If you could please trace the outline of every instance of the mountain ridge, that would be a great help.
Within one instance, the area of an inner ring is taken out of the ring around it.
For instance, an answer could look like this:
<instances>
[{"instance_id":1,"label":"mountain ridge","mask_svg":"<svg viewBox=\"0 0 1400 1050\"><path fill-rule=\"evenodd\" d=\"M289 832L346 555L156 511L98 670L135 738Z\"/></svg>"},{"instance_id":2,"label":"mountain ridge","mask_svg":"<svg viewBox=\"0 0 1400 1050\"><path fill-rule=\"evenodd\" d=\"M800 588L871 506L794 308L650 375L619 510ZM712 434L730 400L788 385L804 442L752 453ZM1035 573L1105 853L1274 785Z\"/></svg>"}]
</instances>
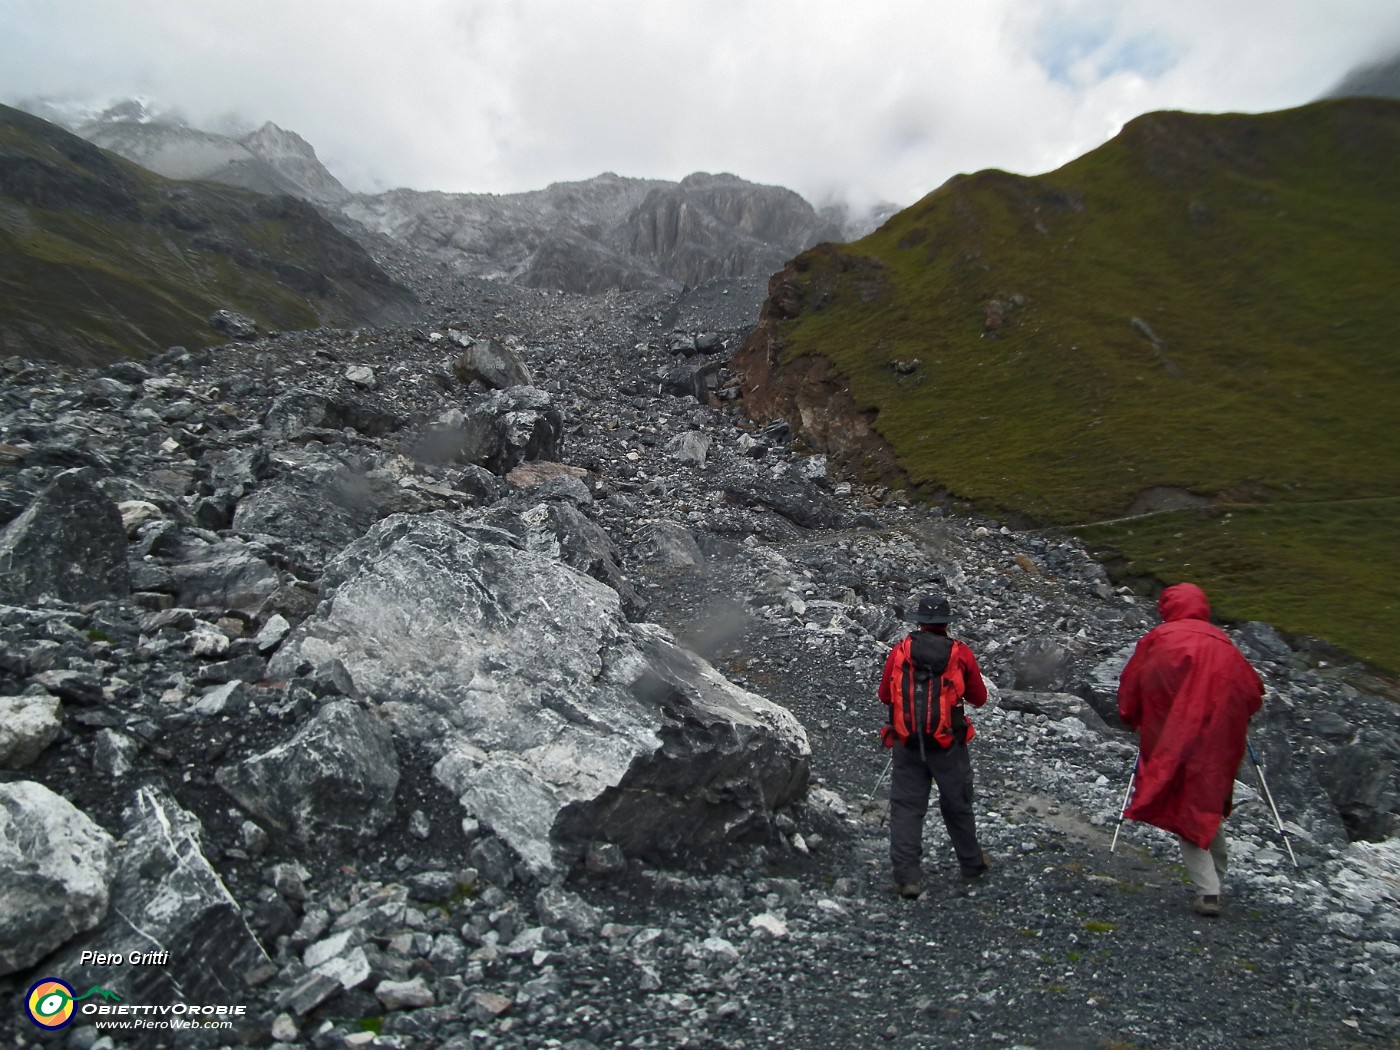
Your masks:
<instances>
[{"instance_id":1,"label":"mountain ridge","mask_svg":"<svg viewBox=\"0 0 1400 1050\"><path fill-rule=\"evenodd\" d=\"M6 293L0 305L0 353L88 363L162 351L174 344L215 342L209 319L220 310L239 310L267 328L300 328L401 317L413 301L411 293L394 283L360 246L334 228L308 202L287 196L270 197L213 184L169 181L41 119L0 106L0 204L0 281Z\"/></svg>"},{"instance_id":2,"label":"mountain ridge","mask_svg":"<svg viewBox=\"0 0 1400 1050\"><path fill-rule=\"evenodd\" d=\"M584 180L551 183L542 189L503 194L453 192L397 188L373 194L352 194L323 166L305 139L272 123L240 136L201 130L138 99L99 107L61 109L40 99L23 103L47 118L62 119L77 134L170 178L212 180L265 193L289 194L312 201L354 235L358 224L459 274L517 281L528 286L595 294L606 289L676 289L718 278L764 278L793 254L822 240L848 240L869 231L895 210L885 205L857 215L841 204L817 208L789 189L758 184L727 174L692 173L678 181L622 177L609 172Z\"/></svg>"}]
</instances>

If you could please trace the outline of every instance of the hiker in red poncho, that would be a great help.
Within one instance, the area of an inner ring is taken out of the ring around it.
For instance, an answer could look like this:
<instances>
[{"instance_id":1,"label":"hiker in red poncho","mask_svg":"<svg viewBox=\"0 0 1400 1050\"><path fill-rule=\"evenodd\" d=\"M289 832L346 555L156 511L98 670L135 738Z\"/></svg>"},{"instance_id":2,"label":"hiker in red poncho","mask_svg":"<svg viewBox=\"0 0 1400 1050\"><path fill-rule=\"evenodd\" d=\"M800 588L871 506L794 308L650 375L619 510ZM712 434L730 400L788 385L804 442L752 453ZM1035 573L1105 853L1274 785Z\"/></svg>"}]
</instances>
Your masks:
<instances>
[{"instance_id":1,"label":"hiker in red poncho","mask_svg":"<svg viewBox=\"0 0 1400 1050\"><path fill-rule=\"evenodd\" d=\"M938 783L940 811L965 880L979 879L991 862L978 843L973 806L973 773L966 743L975 733L965 716L963 700L979 708L987 701L987 691L974 656L968 646L947 636L951 615L948 600L932 594L921 599L913 619L919 628L893 647L886 660L877 696L889 709L890 722L882 731L882 743L892 749L890 796L890 850L896 893L913 900L923 893L921 870L923 824L933 783Z\"/></svg>"},{"instance_id":2,"label":"hiker in red poncho","mask_svg":"<svg viewBox=\"0 0 1400 1050\"><path fill-rule=\"evenodd\" d=\"M1192 908L1200 915L1217 916L1220 912L1220 884L1227 867L1228 847L1221 823L1231 810L1234 779L1246 750L1249 718L1261 708L1263 687L1259 676L1223 631L1209 623L1210 609L1204 592L1195 584L1185 583L1165 588L1157 604L1163 623L1142 638L1122 673L1118 691L1119 715L1126 724L1140 731L1140 752L1132 800L1124 816L1159 827L1179 837L1186 869L1199 891Z\"/></svg>"}]
</instances>

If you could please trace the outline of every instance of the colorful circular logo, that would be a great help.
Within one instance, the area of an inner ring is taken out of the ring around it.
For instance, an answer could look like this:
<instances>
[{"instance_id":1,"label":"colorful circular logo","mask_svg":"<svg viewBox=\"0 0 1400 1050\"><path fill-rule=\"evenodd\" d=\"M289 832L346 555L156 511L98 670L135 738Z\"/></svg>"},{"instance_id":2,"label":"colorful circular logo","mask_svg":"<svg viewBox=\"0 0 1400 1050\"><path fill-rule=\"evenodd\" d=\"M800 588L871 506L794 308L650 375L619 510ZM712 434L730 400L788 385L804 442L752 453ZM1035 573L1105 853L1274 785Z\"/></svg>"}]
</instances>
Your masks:
<instances>
[{"instance_id":1,"label":"colorful circular logo","mask_svg":"<svg viewBox=\"0 0 1400 1050\"><path fill-rule=\"evenodd\" d=\"M30 988L27 999L27 1009L31 1020L38 1026L49 1029L62 1028L71 1022L74 1012L74 990L70 985L60 979L46 978L36 983Z\"/></svg>"}]
</instances>

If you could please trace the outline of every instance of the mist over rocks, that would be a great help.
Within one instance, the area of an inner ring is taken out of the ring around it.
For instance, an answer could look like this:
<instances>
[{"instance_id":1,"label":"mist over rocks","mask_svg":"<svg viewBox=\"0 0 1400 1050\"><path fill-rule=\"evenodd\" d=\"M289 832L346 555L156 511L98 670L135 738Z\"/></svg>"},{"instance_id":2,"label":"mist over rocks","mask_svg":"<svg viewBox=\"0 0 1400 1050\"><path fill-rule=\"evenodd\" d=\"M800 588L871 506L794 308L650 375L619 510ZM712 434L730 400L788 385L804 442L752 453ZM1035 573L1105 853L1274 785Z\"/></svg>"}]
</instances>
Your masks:
<instances>
[{"instance_id":1,"label":"mist over rocks","mask_svg":"<svg viewBox=\"0 0 1400 1050\"><path fill-rule=\"evenodd\" d=\"M523 286L592 295L612 291L663 290L670 293L731 281L746 325L761 300L761 281L796 253L819 242L856 240L875 229L898 209L886 202L860 212L840 203L816 207L787 188L752 183L735 175L695 172L678 181L621 177L609 171L586 180L556 183L539 190L507 194L452 193L399 189L377 194L352 194L321 164L313 147L296 133L269 122L246 134L229 134L193 127L181 116L138 98L94 107L32 97L19 103L21 109L64 127L90 142L171 179L221 182L297 203L310 202L362 244L411 254L453 274L513 281ZM252 338L245 326L230 338ZM305 271L295 274L302 282L315 278Z\"/></svg>"},{"instance_id":2,"label":"mist over rocks","mask_svg":"<svg viewBox=\"0 0 1400 1050\"><path fill-rule=\"evenodd\" d=\"M719 285L705 293L610 292L587 298L448 276L401 256L441 318L413 327L290 333L86 373L18 360L0 362L0 504L17 520L63 471L84 466L120 521L130 592L0 604L0 696L33 698L62 723L31 738L25 768L0 774L0 791L38 784L118 844L91 888L113 906L0 981L15 1002L37 978L72 974L70 950L117 941L118 908L172 954L166 969L82 974L148 1003L211 967L200 994L249 1007L236 1034L108 1035L113 1050L167 1046L648 1047L1097 1045L1109 1041L1168 1047L1386 1046L1400 1032L1393 746L1400 724L1386 681L1330 652L1255 624L1230 628L1270 690L1252 736L1302 866L1294 870L1247 764L1240 772L1224 918L1212 925L1192 916L1170 838L1131 824L1108 852L1135 746L1113 719L1117 671L1155 615L1151 601L1115 587L1073 537L1013 529L842 476L795 443L782 421L745 418L730 392L742 329ZM944 590L988 680L992 701L974 713L979 833L997 863L986 881L962 884L936 821L929 822L925 898L909 904L889 894L876 678L919 593ZM507 441L497 461L416 454L425 435L479 418L508 436L516 411L547 423L550 442ZM528 369L532 386L495 391L454 374L454 331L500 344ZM678 393L664 378L681 364L705 368L715 384ZM77 1026L62 1044L91 1050L98 1032ZM18 1011L0 1022L5 1035L33 1039ZM10 899L15 871L0 865L0 902ZM56 908L63 893L51 883L35 907Z\"/></svg>"},{"instance_id":3,"label":"mist over rocks","mask_svg":"<svg viewBox=\"0 0 1400 1050\"><path fill-rule=\"evenodd\" d=\"M348 192L319 162L313 148L295 133L268 122L245 136L224 135L194 128L173 114L159 111L139 100L128 100L70 121L69 127L88 140L172 179L209 179L269 194L288 194L330 205L349 196ZM40 116L61 119L64 114L39 112Z\"/></svg>"}]
</instances>

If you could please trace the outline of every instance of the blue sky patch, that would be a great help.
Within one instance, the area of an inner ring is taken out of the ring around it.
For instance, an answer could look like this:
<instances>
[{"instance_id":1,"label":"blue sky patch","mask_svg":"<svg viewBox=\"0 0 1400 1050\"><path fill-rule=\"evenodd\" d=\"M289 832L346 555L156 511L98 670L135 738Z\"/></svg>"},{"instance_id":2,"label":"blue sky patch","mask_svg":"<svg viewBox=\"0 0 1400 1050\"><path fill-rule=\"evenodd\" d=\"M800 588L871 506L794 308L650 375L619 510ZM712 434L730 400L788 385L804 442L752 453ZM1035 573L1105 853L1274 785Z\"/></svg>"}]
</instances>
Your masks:
<instances>
[{"instance_id":1,"label":"blue sky patch","mask_svg":"<svg viewBox=\"0 0 1400 1050\"><path fill-rule=\"evenodd\" d=\"M1050 20L1042 25L1034 58L1053 81L1076 87L1096 83L1120 72L1134 72L1149 80L1158 78L1174 67L1181 57L1182 49L1155 35L1141 34L1118 39L1114 20L1110 17Z\"/></svg>"}]
</instances>

